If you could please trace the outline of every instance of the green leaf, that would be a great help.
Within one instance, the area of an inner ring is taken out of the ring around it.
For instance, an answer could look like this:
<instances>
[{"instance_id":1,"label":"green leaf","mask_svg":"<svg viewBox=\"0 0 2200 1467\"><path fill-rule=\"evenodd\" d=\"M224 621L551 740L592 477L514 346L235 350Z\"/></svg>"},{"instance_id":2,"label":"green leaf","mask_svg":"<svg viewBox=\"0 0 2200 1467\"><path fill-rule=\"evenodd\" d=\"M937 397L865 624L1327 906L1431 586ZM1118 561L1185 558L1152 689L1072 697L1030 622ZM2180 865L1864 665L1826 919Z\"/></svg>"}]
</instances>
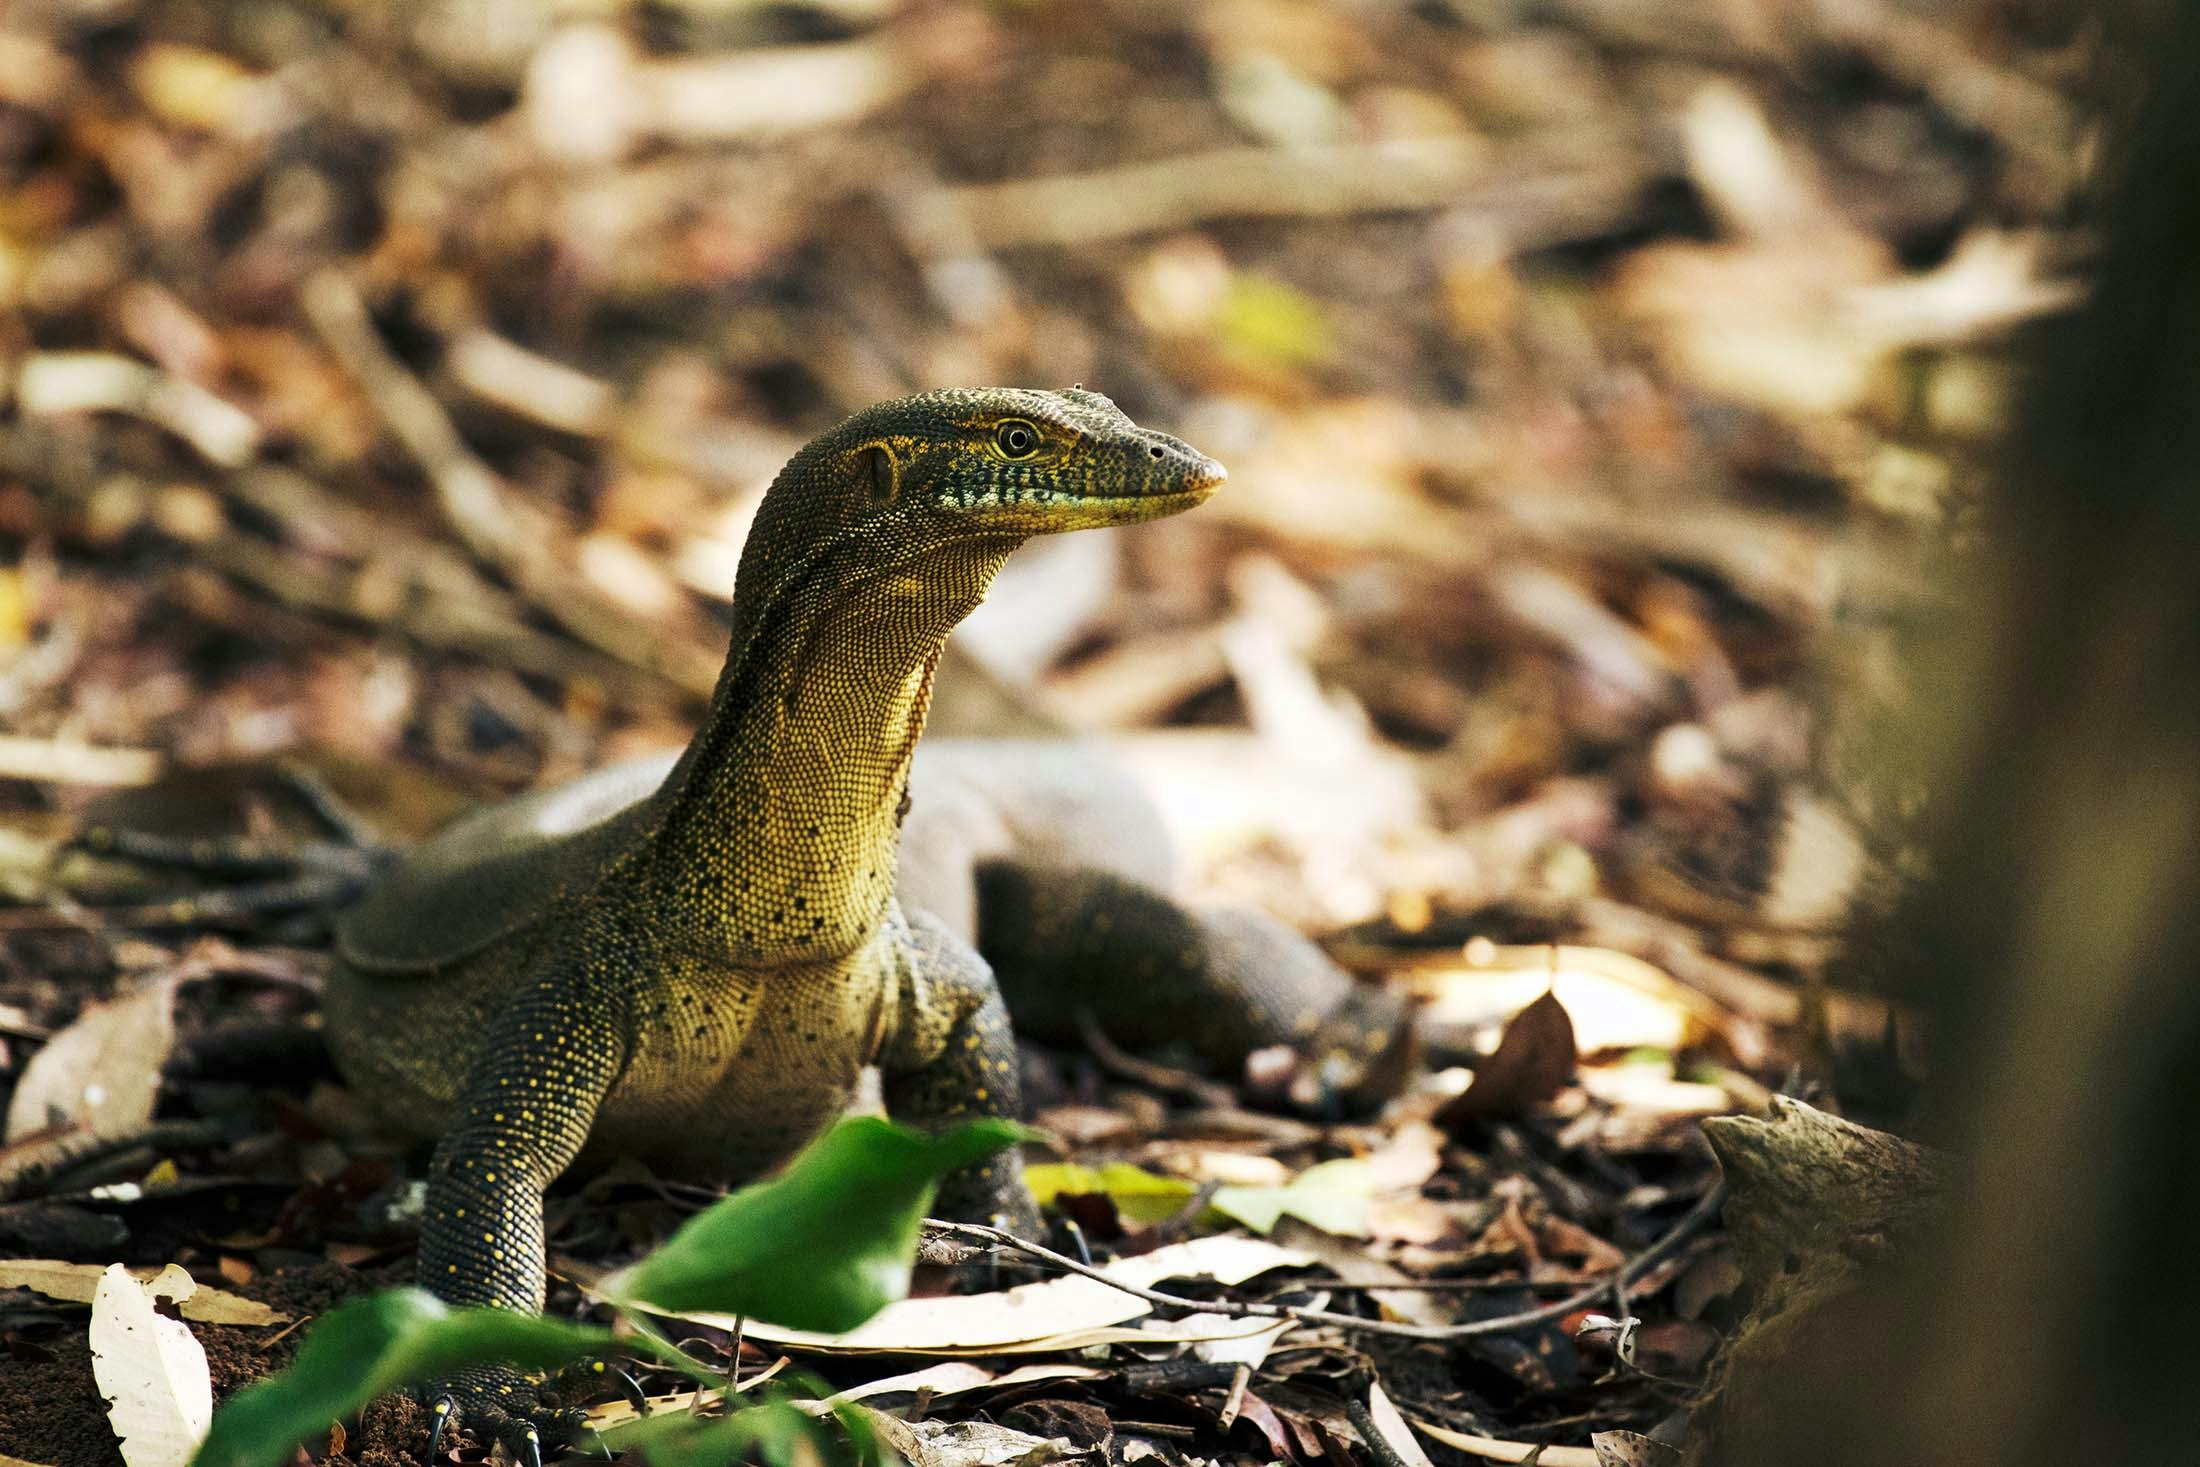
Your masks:
<instances>
[{"instance_id":1,"label":"green leaf","mask_svg":"<svg viewBox=\"0 0 2200 1467\"><path fill-rule=\"evenodd\" d=\"M1343 1158L1308 1167L1283 1187L1224 1187L1217 1190L1211 1202L1214 1209L1265 1236L1284 1214L1295 1216L1323 1231L1342 1236L1365 1236L1367 1203L1375 1188L1372 1170L1363 1158Z\"/></svg>"},{"instance_id":2,"label":"green leaf","mask_svg":"<svg viewBox=\"0 0 2200 1467\"><path fill-rule=\"evenodd\" d=\"M288 1462L297 1444L379 1396L412 1384L442 1378L483 1360L506 1360L524 1370L545 1370L608 1350L615 1340L608 1330L499 1309L453 1309L421 1289L398 1289L347 1302L314 1325L289 1369L242 1391L222 1406L193 1460L194 1467L278 1467Z\"/></svg>"},{"instance_id":3,"label":"green leaf","mask_svg":"<svg viewBox=\"0 0 2200 1467\"><path fill-rule=\"evenodd\" d=\"M1215 330L1225 346L1246 358L1282 367L1304 366L1325 360L1335 353L1334 333L1321 306L1312 298L1282 282L1252 273L1235 275L1216 315Z\"/></svg>"},{"instance_id":4,"label":"green leaf","mask_svg":"<svg viewBox=\"0 0 2200 1467\"><path fill-rule=\"evenodd\" d=\"M1113 1201L1120 1216L1136 1224L1149 1226L1175 1216L1196 1194L1198 1188L1188 1181L1151 1173L1131 1164L1116 1162L1096 1169L1071 1163L1038 1165L1026 1168L1025 1181L1042 1206L1054 1205L1060 1196L1102 1194Z\"/></svg>"},{"instance_id":5,"label":"green leaf","mask_svg":"<svg viewBox=\"0 0 2200 1467\"><path fill-rule=\"evenodd\" d=\"M1003 1120L979 1120L931 1137L870 1116L845 1119L793 1159L777 1177L736 1192L689 1221L664 1246L638 1264L602 1281L604 1297L671 1313L702 1311L736 1314L803 1330L837 1332L852 1329L907 1292L919 1227L942 1177L1022 1140L1024 1128Z\"/></svg>"}]
</instances>

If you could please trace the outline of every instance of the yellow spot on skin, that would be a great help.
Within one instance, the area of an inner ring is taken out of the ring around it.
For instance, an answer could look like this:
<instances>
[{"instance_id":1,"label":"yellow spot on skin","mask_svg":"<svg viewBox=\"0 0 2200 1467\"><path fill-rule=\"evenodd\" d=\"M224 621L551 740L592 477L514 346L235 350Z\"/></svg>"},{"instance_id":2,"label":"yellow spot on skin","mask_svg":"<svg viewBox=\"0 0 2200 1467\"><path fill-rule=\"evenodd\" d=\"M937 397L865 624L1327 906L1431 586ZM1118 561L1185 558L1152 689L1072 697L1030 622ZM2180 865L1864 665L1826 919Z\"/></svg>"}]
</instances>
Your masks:
<instances>
[{"instance_id":1,"label":"yellow spot on skin","mask_svg":"<svg viewBox=\"0 0 2200 1467\"><path fill-rule=\"evenodd\" d=\"M989 1091L984 1087L977 1087L973 1093L976 1100L983 1102L989 1098Z\"/></svg>"}]
</instances>

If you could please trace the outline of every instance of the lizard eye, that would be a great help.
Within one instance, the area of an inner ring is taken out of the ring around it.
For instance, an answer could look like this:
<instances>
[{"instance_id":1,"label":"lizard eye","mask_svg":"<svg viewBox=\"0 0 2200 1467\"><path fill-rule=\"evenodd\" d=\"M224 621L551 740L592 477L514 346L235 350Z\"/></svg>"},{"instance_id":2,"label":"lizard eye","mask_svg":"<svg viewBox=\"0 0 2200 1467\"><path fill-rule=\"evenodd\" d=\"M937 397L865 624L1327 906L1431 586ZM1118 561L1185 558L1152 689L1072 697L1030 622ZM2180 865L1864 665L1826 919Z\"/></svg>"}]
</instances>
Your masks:
<instances>
[{"instance_id":1,"label":"lizard eye","mask_svg":"<svg viewBox=\"0 0 2200 1467\"><path fill-rule=\"evenodd\" d=\"M893 500L898 490L899 468L890 450L883 445L872 444L864 452L870 493L873 502L882 504Z\"/></svg>"},{"instance_id":2,"label":"lizard eye","mask_svg":"<svg viewBox=\"0 0 2200 1467\"><path fill-rule=\"evenodd\" d=\"M996 428L994 437L996 446L1003 455L1012 460L1026 459L1036 454L1040 445L1040 438L1034 425L1023 420L1009 419L1001 422Z\"/></svg>"}]
</instances>

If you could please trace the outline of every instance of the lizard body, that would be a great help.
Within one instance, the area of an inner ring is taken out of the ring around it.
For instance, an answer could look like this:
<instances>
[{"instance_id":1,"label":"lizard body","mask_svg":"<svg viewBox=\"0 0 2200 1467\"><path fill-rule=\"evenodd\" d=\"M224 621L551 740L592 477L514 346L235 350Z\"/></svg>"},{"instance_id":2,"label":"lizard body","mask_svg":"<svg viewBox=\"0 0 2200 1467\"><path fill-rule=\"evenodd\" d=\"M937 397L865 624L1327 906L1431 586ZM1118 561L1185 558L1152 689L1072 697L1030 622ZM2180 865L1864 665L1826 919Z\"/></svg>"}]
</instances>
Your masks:
<instances>
[{"instance_id":1,"label":"lizard body","mask_svg":"<svg viewBox=\"0 0 2200 1467\"><path fill-rule=\"evenodd\" d=\"M1029 535L1154 519L1198 504L1224 479L1222 467L1179 441L1138 427L1099 394L998 389L930 394L868 409L798 451L765 495L738 569L729 653L705 723L676 762L616 770L468 817L420 849L342 918L326 1004L330 1047L358 1095L395 1130L436 1140L422 1226L420 1282L450 1302L538 1310L543 1296L542 1193L583 1153L642 1155L674 1175L738 1180L783 1158L842 1112L865 1066L878 1065L889 1112L918 1126L1018 1110L1017 1062L1000 991L969 940L979 927L977 873L1016 845L1011 825L1036 819L1087 833L1102 876L1163 901L1150 821L1108 794L1047 804L1069 782L1044 770L1003 813L956 816L912 852L963 843L932 891L944 917L896 903L898 842L935 664L948 632L977 605L1006 556ZM510 1372L489 1368L452 1383L441 1407L532 1449L534 1400ZM1036 1218L1012 1157L948 1180L940 1206L1027 1226ZM1036 882L1041 894L1093 877L1074 865ZM1165 940L1198 968L1197 933L1171 930ZM1045 987L1046 943L1024 971Z\"/></svg>"}]
</instances>

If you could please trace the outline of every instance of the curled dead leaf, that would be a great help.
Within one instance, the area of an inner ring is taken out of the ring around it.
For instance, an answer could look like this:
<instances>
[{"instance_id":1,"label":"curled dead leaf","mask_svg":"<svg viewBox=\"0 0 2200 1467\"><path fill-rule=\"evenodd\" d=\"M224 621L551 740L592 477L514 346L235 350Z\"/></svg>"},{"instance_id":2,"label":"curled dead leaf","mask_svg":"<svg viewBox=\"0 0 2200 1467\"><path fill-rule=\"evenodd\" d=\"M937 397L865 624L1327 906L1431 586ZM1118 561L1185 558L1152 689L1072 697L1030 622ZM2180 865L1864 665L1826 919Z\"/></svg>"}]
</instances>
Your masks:
<instances>
[{"instance_id":1,"label":"curled dead leaf","mask_svg":"<svg viewBox=\"0 0 2200 1467\"><path fill-rule=\"evenodd\" d=\"M1470 1120L1519 1112L1554 1096L1573 1076L1577 1054L1572 1020L1554 992L1547 991L1521 1011L1508 1024L1496 1050L1478 1067L1468 1089L1443 1107L1433 1119L1443 1127L1454 1130Z\"/></svg>"}]
</instances>

